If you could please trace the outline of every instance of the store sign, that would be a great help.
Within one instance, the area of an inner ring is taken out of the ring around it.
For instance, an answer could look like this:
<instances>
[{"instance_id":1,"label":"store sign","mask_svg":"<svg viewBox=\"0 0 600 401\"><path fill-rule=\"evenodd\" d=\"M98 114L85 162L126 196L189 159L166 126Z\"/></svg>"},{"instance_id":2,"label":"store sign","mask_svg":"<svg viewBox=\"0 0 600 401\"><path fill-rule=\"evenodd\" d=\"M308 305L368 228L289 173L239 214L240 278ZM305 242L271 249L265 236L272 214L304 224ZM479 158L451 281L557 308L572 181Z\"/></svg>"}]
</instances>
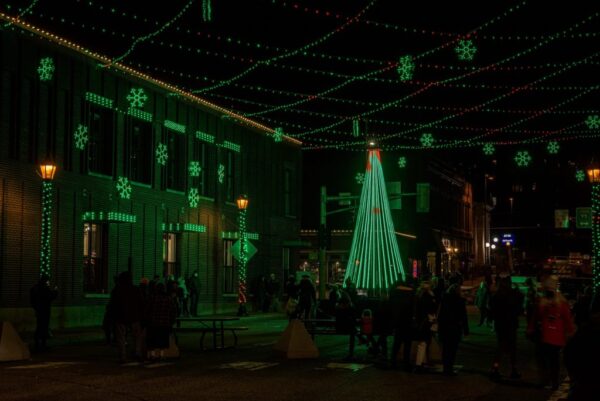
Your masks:
<instances>
[{"instance_id":1,"label":"store sign","mask_svg":"<svg viewBox=\"0 0 600 401\"><path fill-rule=\"evenodd\" d=\"M501 242L505 245L506 245L508 244L513 245L514 241L514 238L512 233L506 233L502 235Z\"/></svg>"},{"instance_id":2,"label":"store sign","mask_svg":"<svg viewBox=\"0 0 600 401\"><path fill-rule=\"evenodd\" d=\"M576 209L576 227L579 229L592 229L592 209L589 207L581 207Z\"/></svg>"}]
</instances>

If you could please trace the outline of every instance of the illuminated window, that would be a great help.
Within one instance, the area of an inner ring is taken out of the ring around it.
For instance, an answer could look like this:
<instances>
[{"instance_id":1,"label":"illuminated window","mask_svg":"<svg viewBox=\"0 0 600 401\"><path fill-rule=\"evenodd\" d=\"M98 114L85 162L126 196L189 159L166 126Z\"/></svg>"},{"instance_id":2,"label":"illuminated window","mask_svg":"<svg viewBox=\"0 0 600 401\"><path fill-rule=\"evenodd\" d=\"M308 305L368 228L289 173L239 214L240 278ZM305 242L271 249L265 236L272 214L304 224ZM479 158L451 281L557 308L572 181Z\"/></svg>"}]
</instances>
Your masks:
<instances>
[{"instance_id":1,"label":"illuminated window","mask_svg":"<svg viewBox=\"0 0 600 401\"><path fill-rule=\"evenodd\" d=\"M163 233L163 275L166 276L173 275L176 277L180 277L180 267L178 253L178 245L177 234L173 233Z\"/></svg>"},{"instance_id":2,"label":"illuminated window","mask_svg":"<svg viewBox=\"0 0 600 401\"><path fill-rule=\"evenodd\" d=\"M83 229L83 263L84 291L91 293L108 293L108 285L107 248L108 244L107 237L107 226L102 224L85 223Z\"/></svg>"}]
</instances>

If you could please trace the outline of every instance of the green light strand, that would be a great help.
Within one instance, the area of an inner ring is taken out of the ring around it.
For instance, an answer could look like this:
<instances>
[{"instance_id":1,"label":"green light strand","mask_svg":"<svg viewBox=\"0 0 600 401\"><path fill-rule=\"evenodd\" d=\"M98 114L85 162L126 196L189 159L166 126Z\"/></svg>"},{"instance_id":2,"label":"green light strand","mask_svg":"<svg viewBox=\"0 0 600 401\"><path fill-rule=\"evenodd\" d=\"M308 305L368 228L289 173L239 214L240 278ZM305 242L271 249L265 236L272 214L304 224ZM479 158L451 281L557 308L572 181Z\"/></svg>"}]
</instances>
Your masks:
<instances>
[{"instance_id":1,"label":"green light strand","mask_svg":"<svg viewBox=\"0 0 600 401\"><path fill-rule=\"evenodd\" d=\"M184 134L186 133L186 126L175 122L170 120L165 120L163 123L164 127L165 127L174 131Z\"/></svg>"},{"instance_id":2,"label":"green light strand","mask_svg":"<svg viewBox=\"0 0 600 401\"><path fill-rule=\"evenodd\" d=\"M346 272L345 279L350 278L360 289L379 290L388 289L393 282L400 278L405 279L405 274L397 242L389 205L381 163L380 162L380 150L369 150L368 159L354 234Z\"/></svg>"},{"instance_id":3,"label":"green light strand","mask_svg":"<svg viewBox=\"0 0 600 401\"><path fill-rule=\"evenodd\" d=\"M211 0L202 0L202 18L204 22L210 22L212 19L212 7Z\"/></svg>"},{"instance_id":4,"label":"green light strand","mask_svg":"<svg viewBox=\"0 0 600 401\"><path fill-rule=\"evenodd\" d=\"M16 16L12 18L18 20L23 16L28 15L26 14L31 14L33 7L37 4L39 0L33 0L27 7ZM1 28L6 28L10 26L12 23L12 21L11 21L4 23Z\"/></svg>"},{"instance_id":5,"label":"green light strand","mask_svg":"<svg viewBox=\"0 0 600 401\"><path fill-rule=\"evenodd\" d=\"M593 280L593 287L594 293L597 297L600 286L600 183L592 183L591 205L592 207L592 237L593 241L592 246L592 258Z\"/></svg>"},{"instance_id":6,"label":"green light strand","mask_svg":"<svg viewBox=\"0 0 600 401\"><path fill-rule=\"evenodd\" d=\"M238 304L245 304L247 300L246 294L247 260L248 262L247 254L248 244L246 220L246 209L241 209L239 215L240 246L239 255L240 256L239 261L238 272L239 276L238 297Z\"/></svg>"},{"instance_id":7,"label":"green light strand","mask_svg":"<svg viewBox=\"0 0 600 401\"><path fill-rule=\"evenodd\" d=\"M183 15L187 10L194 2L196 0L190 0L176 15L157 30L149 34L136 38L127 51L120 56L115 58L110 62L113 64L121 61L125 58L130 54L131 54L137 45L144 42L149 39L158 35L164 31ZM104 65L105 67L110 65Z\"/></svg>"},{"instance_id":8,"label":"green light strand","mask_svg":"<svg viewBox=\"0 0 600 401\"><path fill-rule=\"evenodd\" d=\"M357 119L353 119L352 122L352 133L354 137L359 137L360 135L360 127L359 120Z\"/></svg>"},{"instance_id":9,"label":"green light strand","mask_svg":"<svg viewBox=\"0 0 600 401\"><path fill-rule=\"evenodd\" d=\"M40 264L40 275L51 275L51 248L52 226L52 217L53 201L52 197L53 185L51 181L43 181L42 186L41 230Z\"/></svg>"},{"instance_id":10,"label":"green light strand","mask_svg":"<svg viewBox=\"0 0 600 401\"><path fill-rule=\"evenodd\" d=\"M86 222L95 221L100 221L120 223L136 223L137 219L136 215L120 212L112 211L108 212L100 211L87 211L82 214L82 221Z\"/></svg>"}]
</instances>

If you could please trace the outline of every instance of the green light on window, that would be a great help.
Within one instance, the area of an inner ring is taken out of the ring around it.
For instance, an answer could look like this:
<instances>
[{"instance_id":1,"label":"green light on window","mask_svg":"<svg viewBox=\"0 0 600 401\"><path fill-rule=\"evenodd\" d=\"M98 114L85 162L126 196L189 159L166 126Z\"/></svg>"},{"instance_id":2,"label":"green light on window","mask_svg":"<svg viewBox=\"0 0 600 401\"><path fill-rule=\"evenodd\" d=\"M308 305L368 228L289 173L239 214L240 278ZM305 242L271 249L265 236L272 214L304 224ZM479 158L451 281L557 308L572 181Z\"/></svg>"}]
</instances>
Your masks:
<instances>
[{"instance_id":1,"label":"green light on window","mask_svg":"<svg viewBox=\"0 0 600 401\"><path fill-rule=\"evenodd\" d=\"M87 92L85 96L86 101L88 101L97 105L107 108L112 108L114 103L113 100L96 94L95 93Z\"/></svg>"},{"instance_id":2,"label":"green light on window","mask_svg":"<svg viewBox=\"0 0 600 401\"><path fill-rule=\"evenodd\" d=\"M167 145L162 143L158 143L155 152L156 159L157 163L163 166L165 166L167 162L168 158L168 154Z\"/></svg>"},{"instance_id":3,"label":"green light on window","mask_svg":"<svg viewBox=\"0 0 600 401\"><path fill-rule=\"evenodd\" d=\"M130 108L139 108L143 107L148 99L148 97L145 93L144 88L132 88L126 98L128 100Z\"/></svg>"},{"instance_id":4,"label":"green light on window","mask_svg":"<svg viewBox=\"0 0 600 401\"><path fill-rule=\"evenodd\" d=\"M191 188L188 193L188 203L191 208L195 208L199 206L200 196L197 188Z\"/></svg>"},{"instance_id":5,"label":"green light on window","mask_svg":"<svg viewBox=\"0 0 600 401\"><path fill-rule=\"evenodd\" d=\"M125 177L119 176L116 184L116 188L121 199L130 199L131 197L132 188L127 177Z\"/></svg>"},{"instance_id":6,"label":"green light on window","mask_svg":"<svg viewBox=\"0 0 600 401\"><path fill-rule=\"evenodd\" d=\"M224 141L223 143L218 146L220 146L224 148L226 148L238 153L242 152L241 151L241 146L235 143L228 141Z\"/></svg>"},{"instance_id":7,"label":"green light on window","mask_svg":"<svg viewBox=\"0 0 600 401\"><path fill-rule=\"evenodd\" d=\"M192 177L199 177L201 173L202 169L199 161L190 161L188 168L189 175Z\"/></svg>"},{"instance_id":8,"label":"green light on window","mask_svg":"<svg viewBox=\"0 0 600 401\"><path fill-rule=\"evenodd\" d=\"M136 223L137 219L136 215L121 212L109 211L111 212L97 211L87 211L83 213L82 218L83 221L99 221L121 223Z\"/></svg>"},{"instance_id":9,"label":"green light on window","mask_svg":"<svg viewBox=\"0 0 600 401\"><path fill-rule=\"evenodd\" d=\"M200 131L196 131L195 136L196 134L196 138L202 141L209 143L214 144L215 140L215 137L204 132Z\"/></svg>"},{"instance_id":10,"label":"green light on window","mask_svg":"<svg viewBox=\"0 0 600 401\"><path fill-rule=\"evenodd\" d=\"M78 124L78 125L74 133L74 141L75 147L79 150L84 150L86 145L87 144L89 139L88 132L88 128L82 124Z\"/></svg>"},{"instance_id":11,"label":"green light on window","mask_svg":"<svg viewBox=\"0 0 600 401\"><path fill-rule=\"evenodd\" d=\"M40 274L45 274L50 276L51 270L51 247L52 225L52 192L53 186L51 181L44 181L42 184L42 201L41 236L40 259Z\"/></svg>"},{"instance_id":12,"label":"green light on window","mask_svg":"<svg viewBox=\"0 0 600 401\"><path fill-rule=\"evenodd\" d=\"M145 111L130 107L127 111L127 114L133 117L144 121L151 122L153 121L153 114Z\"/></svg>"},{"instance_id":13,"label":"green light on window","mask_svg":"<svg viewBox=\"0 0 600 401\"><path fill-rule=\"evenodd\" d=\"M40 63L37 69L38 74L41 81L47 81L52 80L55 69L54 62L51 57L45 57L40 60Z\"/></svg>"},{"instance_id":14,"label":"green light on window","mask_svg":"<svg viewBox=\"0 0 600 401\"><path fill-rule=\"evenodd\" d=\"M184 231L193 232L203 233L206 232L206 226L202 225L193 224L187 223L185 223L183 229Z\"/></svg>"},{"instance_id":15,"label":"green light on window","mask_svg":"<svg viewBox=\"0 0 600 401\"><path fill-rule=\"evenodd\" d=\"M186 132L186 126L169 120L165 120L163 124L166 128L173 130L177 132L185 134Z\"/></svg>"}]
</instances>

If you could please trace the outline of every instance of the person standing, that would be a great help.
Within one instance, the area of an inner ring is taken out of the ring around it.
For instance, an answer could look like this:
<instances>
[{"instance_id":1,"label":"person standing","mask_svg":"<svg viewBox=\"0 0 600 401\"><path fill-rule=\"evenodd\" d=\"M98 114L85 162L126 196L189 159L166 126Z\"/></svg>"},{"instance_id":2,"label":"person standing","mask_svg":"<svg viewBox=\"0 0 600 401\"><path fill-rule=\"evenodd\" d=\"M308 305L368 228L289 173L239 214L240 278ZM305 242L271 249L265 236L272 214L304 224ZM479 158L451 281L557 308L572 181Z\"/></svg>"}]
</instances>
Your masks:
<instances>
[{"instance_id":1,"label":"person standing","mask_svg":"<svg viewBox=\"0 0 600 401\"><path fill-rule=\"evenodd\" d=\"M356 285L353 283L350 277L348 277L345 281L345 285L344 290L348 295L350 299L350 300L354 305L357 303L358 293Z\"/></svg>"},{"instance_id":2,"label":"person standing","mask_svg":"<svg viewBox=\"0 0 600 401\"><path fill-rule=\"evenodd\" d=\"M541 367L541 372L542 384L546 384L549 381L553 390L557 390L559 385L560 363L560 351L565 345L569 336L574 333L575 328L567 300L557 291L558 285L558 277L554 276L550 276L544 281L543 288L543 296L539 300L535 310L534 317L529 323L527 333L530 337L539 337L537 346L537 352ZM539 332L539 336L534 334L537 329Z\"/></svg>"},{"instance_id":3,"label":"person standing","mask_svg":"<svg viewBox=\"0 0 600 401\"><path fill-rule=\"evenodd\" d=\"M439 336L442 347L443 373L450 376L455 376L456 374L453 369L459 344L463 335L467 336L469 332L468 320L466 308L466 303L460 292L460 284L452 284L444 295L442 299L440 310L438 317L439 332Z\"/></svg>"},{"instance_id":4,"label":"person standing","mask_svg":"<svg viewBox=\"0 0 600 401\"><path fill-rule=\"evenodd\" d=\"M411 353L411 343L415 326L414 322L415 302L414 292L409 282L398 281L391 292L389 302L392 313L392 317L394 336L391 358L391 366L394 370L397 366L398 352L403 344L403 361L406 370L411 371L411 365L410 361Z\"/></svg>"},{"instance_id":5,"label":"person standing","mask_svg":"<svg viewBox=\"0 0 600 401\"><path fill-rule=\"evenodd\" d=\"M164 350L169 348L169 344L172 327L175 321L177 309L173 298L166 294L164 283L157 284L155 293L147 305L145 311L147 326L147 347L149 352L150 359L161 359L164 353Z\"/></svg>"},{"instance_id":6,"label":"person standing","mask_svg":"<svg viewBox=\"0 0 600 401\"><path fill-rule=\"evenodd\" d=\"M298 287L299 302L298 303L299 317L305 319L305 320L309 318L312 310L312 308L316 301L316 290L308 274L303 275Z\"/></svg>"},{"instance_id":7,"label":"person standing","mask_svg":"<svg viewBox=\"0 0 600 401\"><path fill-rule=\"evenodd\" d=\"M35 313L36 319L36 328L34 337L35 343L35 351L43 351L47 349L47 341L49 334L49 328L51 313L51 303L57 298L58 290L56 286L52 290L50 287L49 275L43 274L35 285L30 289L30 301Z\"/></svg>"},{"instance_id":8,"label":"person standing","mask_svg":"<svg viewBox=\"0 0 600 401\"><path fill-rule=\"evenodd\" d=\"M195 317L197 316L197 312L199 297L199 292L200 288L199 277L198 271L194 271L192 275L188 280L189 284L188 285L190 304L190 311L191 315Z\"/></svg>"},{"instance_id":9,"label":"person standing","mask_svg":"<svg viewBox=\"0 0 600 401\"><path fill-rule=\"evenodd\" d=\"M144 307L142 294L139 288L133 285L132 277L130 272L126 271L119 275L117 284L111 295L111 300L114 310L114 314L116 329L117 342L119 351L120 363L126 363L128 359L126 336L129 329L133 336L135 347L135 357L140 360L143 359L142 350L143 350L141 321Z\"/></svg>"},{"instance_id":10,"label":"person standing","mask_svg":"<svg viewBox=\"0 0 600 401\"><path fill-rule=\"evenodd\" d=\"M480 320L478 326L482 326L484 324L490 324L489 314L490 302L491 295L489 282L487 280L483 280L480 285L477 291L475 300L475 304L480 311Z\"/></svg>"},{"instance_id":11,"label":"person standing","mask_svg":"<svg viewBox=\"0 0 600 401\"><path fill-rule=\"evenodd\" d=\"M423 366L427 359L427 351L432 339L432 325L435 320L438 307L429 281L423 281L418 289L416 297L416 313L415 317L417 330L416 331L415 339L417 342L417 352L415 364L415 372L420 373L425 371L425 367Z\"/></svg>"}]
</instances>

